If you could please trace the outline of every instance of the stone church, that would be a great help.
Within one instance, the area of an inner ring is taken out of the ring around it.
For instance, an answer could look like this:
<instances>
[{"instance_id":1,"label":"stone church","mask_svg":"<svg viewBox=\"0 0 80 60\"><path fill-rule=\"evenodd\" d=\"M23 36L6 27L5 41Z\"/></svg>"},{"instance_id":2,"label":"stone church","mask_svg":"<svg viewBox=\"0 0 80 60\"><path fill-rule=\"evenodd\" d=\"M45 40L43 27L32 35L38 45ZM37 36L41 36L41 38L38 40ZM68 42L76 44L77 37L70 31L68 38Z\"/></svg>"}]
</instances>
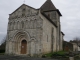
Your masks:
<instances>
[{"instance_id":1,"label":"stone church","mask_svg":"<svg viewBox=\"0 0 80 60\"><path fill-rule=\"evenodd\" d=\"M19 55L24 55L28 56L29 54L29 56L40 55L47 53L58 51L62 50L63 48L62 49L63 39L64 33L62 32L61 31L60 18L62 15L59 10L55 7L51 0L46 0L46 2L38 9L36 9L32 7L25 4L23 4L13 12L10 15L9 13L9 18L7 33L6 48L6 54Z\"/></svg>"}]
</instances>

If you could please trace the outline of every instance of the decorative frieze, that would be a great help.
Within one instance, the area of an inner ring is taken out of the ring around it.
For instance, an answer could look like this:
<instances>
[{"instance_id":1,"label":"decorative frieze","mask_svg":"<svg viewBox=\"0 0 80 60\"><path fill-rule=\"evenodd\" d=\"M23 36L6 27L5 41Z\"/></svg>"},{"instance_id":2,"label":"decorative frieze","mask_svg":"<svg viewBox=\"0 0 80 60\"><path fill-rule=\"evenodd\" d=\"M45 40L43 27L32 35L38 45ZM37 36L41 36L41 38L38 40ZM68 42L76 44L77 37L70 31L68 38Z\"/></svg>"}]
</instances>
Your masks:
<instances>
[{"instance_id":1,"label":"decorative frieze","mask_svg":"<svg viewBox=\"0 0 80 60\"><path fill-rule=\"evenodd\" d=\"M43 22L43 20L38 16L34 16L32 17L23 18L19 19L15 19L13 22L12 20L10 21L9 22L8 28L9 27L8 29L10 30L21 29L31 29L42 28Z\"/></svg>"},{"instance_id":2,"label":"decorative frieze","mask_svg":"<svg viewBox=\"0 0 80 60\"><path fill-rule=\"evenodd\" d=\"M17 54L15 53L20 54L21 44L21 40L24 39L27 41L27 48L28 54L32 53L30 54L36 54L41 51L41 45L42 47L41 43L42 37L42 33L43 27L42 29L43 24L43 20L38 14L39 11L37 10L32 9L28 8L23 7L25 8L20 8L20 9L9 16L8 30L8 34L6 35L8 35L8 39L9 41L7 42L11 42L10 41L14 44L8 47L13 47L11 48L13 52L13 53Z\"/></svg>"}]
</instances>

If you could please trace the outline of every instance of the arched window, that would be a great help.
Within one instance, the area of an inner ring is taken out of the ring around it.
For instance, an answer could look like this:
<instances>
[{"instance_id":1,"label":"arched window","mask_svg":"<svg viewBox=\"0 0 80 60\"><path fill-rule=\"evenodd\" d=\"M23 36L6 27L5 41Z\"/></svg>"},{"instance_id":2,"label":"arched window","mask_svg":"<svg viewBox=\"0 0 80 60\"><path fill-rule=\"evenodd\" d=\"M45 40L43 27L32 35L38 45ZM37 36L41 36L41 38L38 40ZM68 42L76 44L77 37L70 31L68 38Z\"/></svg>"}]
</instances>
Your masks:
<instances>
[{"instance_id":1,"label":"arched window","mask_svg":"<svg viewBox=\"0 0 80 60\"><path fill-rule=\"evenodd\" d=\"M29 21L31 22L31 27L33 30L34 26L34 21L33 20Z\"/></svg>"},{"instance_id":2,"label":"arched window","mask_svg":"<svg viewBox=\"0 0 80 60\"><path fill-rule=\"evenodd\" d=\"M13 29L15 29L15 22L13 22Z\"/></svg>"},{"instance_id":3,"label":"arched window","mask_svg":"<svg viewBox=\"0 0 80 60\"><path fill-rule=\"evenodd\" d=\"M16 22L16 29L18 29L18 22Z\"/></svg>"},{"instance_id":4,"label":"arched window","mask_svg":"<svg viewBox=\"0 0 80 60\"><path fill-rule=\"evenodd\" d=\"M12 30L12 21L10 24L10 30Z\"/></svg>"},{"instance_id":5,"label":"arched window","mask_svg":"<svg viewBox=\"0 0 80 60\"><path fill-rule=\"evenodd\" d=\"M50 14L48 14L49 19L50 18Z\"/></svg>"},{"instance_id":6,"label":"arched window","mask_svg":"<svg viewBox=\"0 0 80 60\"><path fill-rule=\"evenodd\" d=\"M26 16L25 15L25 13L26 9L24 7L22 10L22 17Z\"/></svg>"},{"instance_id":7,"label":"arched window","mask_svg":"<svg viewBox=\"0 0 80 60\"><path fill-rule=\"evenodd\" d=\"M11 21L9 24L9 30L11 30Z\"/></svg>"},{"instance_id":8,"label":"arched window","mask_svg":"<svg viewBox=\"0 0 80 60\"><path fill-rule=\"evenodd\" d=\"M21 25L22 23L22 28L24 28L24 22L22 20Z\"/></svg>"},{"instance_id":9,"label":"arched window","mask_svg":"<svg viewBox=\"0 0 80 60\"><path fill-rule=\"evenodd\" d=\"M27 10L24 8L23 7L22 12L25 12Z\"/></svg>"},{"instance_id":10,"label":"arched window","mask_svg":"<svg viewBox=\"0 0 80 60\"><path fill-rule=\"evenodd\" d=\"M12 21L10 24L11 27L10 27L12 31L14 28L14 23Z\"/></svg>"},{"instance_id":11,"label":"arched window","mask_svg":"<svg viewBox=\"0 0 80 60\"><path fill-rule=\"evenodd\" d=\"M17 29L19 29L19 20L17 23Z\"/></svg>"},{"instance_id":12,"label":"arched window","mask_svg":"<svg viewBox=\"0 0 80 60\"><path fill-rule=\"evenodd\" d=\"M25 28L27 28L28 24L27 25L28 21L26 19L25 24Z\"/></svg>"},{"instance_id":13,"label":"arched window","mask_svg":"<svg viewBox=\"0 0 80 60\"><path fill-rule=\"evenodd\" d=\"M34 26L33 24L34 28L35 29L37 25L37 23L36 18L34 21Z\"/></svg>"}]
</instances>

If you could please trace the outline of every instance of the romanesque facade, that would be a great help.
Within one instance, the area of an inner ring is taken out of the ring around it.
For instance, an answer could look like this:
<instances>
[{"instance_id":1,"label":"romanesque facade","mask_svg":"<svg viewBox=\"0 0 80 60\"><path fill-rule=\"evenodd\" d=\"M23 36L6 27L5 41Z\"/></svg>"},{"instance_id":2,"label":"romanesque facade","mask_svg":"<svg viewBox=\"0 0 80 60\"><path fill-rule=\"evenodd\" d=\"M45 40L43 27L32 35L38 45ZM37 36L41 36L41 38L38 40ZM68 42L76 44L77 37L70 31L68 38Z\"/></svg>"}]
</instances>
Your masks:
<instances>
[{"instance_id":1,"label":"romanesque facade","mask_svg":"<svg viewBox=\"0 0 80 60\"><path fill-rule=\"evenodd\" d=\"M64 35L61 31L60 20L60 16L62 16L59 10L57 9L56 8L51 1L52 0L48 0L38 9L33 8L25 4L22 4L20 7L10 14L9 13L9 18L7 33L6 48L6 54L21 55L28 55L32 56L36 55L40 55L51 52L59 51L63 49L62 47L63 35Z\"/></svg>"}]
</instances>

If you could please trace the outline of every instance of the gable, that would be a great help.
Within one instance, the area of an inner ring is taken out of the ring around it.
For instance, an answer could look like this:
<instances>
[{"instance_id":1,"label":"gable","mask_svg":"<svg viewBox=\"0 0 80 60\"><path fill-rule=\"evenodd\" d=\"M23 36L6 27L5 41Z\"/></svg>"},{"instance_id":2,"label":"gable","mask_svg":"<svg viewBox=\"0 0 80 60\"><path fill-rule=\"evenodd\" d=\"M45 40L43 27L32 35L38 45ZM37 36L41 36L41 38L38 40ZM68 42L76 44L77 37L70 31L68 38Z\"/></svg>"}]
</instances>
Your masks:
<instances>
[{"instance_id":1,"label":"gable","mask_svg":"<svg viewBox=\"0 0 80 60\"><path fill-rule=\"evenodd\" d=\"M43 12L44 11L56 10L56 8L52 2L51 0L47 0L40 8Z\"/></svg>"},{"instance_id":2,"label":"gable","mask_svg":"<svg viewBox=\"0 0 80 60\"><path fill-rule=\"evenodd\" d=\"M42 13L41 13L46 19L56 27L58 26L46 15L47 14Z\"/></svg>"},{"instance_id":3,"label":"gable","mask_svg":"<svg viewBox=\"0 0 80 60\"><path fill-rule=\"evenodd\" d=\"M27 5L24 4L22 5L8 16L10 16L10 20L11 19L19 18L25 16L29 16L38 14L38 10Z\"/></svg>"},{"instance_id":4,"label":"gable","mask_svg":"<svg viewBox=\"0 0 80 60\"><path fill-rule=\"evenodd\" d=\"M61 17L62 15L60 12L55 6L52 2L51 0L47 0L40 8L41 11L44 12L49 12L56 11Z\"/></svg>"}]
</instances>

